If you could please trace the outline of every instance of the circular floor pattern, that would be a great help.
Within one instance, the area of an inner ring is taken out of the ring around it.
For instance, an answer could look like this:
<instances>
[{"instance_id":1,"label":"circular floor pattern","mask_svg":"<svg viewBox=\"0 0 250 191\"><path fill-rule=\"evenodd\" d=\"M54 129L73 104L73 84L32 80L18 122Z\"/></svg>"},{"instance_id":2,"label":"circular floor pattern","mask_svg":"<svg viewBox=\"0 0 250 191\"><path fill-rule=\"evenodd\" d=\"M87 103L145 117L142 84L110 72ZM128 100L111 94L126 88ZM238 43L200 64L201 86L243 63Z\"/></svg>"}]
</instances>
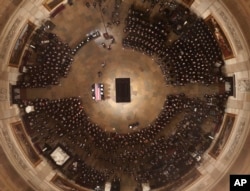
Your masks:
<instances>
[{"instance_id":1,"label":"circular floor pattern","mask_svg":"<svg viewBox=\"0 0 250 191\"><path fill-rule=\"evenodd\" d=\"M79 96L82 98L84 109L90 117L92 121L108 131L116 131L119 133L124 133L129 132L128 126L130 123L139 122L141 127L145 127L155 119L161 110L166 97L167 91L164 79L160 69L151 58L134 51L128 50L123 50L121 45L116 44L111 51L105 50L96 42L91 42L79 51L71 68L69 75L61 81L61 86L53 87L49 89L30 90L26 95L31 99L32 94L36 97L45 97L53 99L65 97L72 97ZM115 78L130 78L131 92L131 102L125 103L116 103L115 86ZM105 101L97 101L92 100L91 91L91 85L94 83L104 83L105 89ZM98 77L98 71L102 71L102 76ZM105 61L106 65L104 68L100 65Z\"/></svg>"},{"instance_id":2,"label":"circular floor pattern","mask_svg":"<svg viewBox=\"0 0 250 191\"><path fill-rule=\"evenodd\" d=\"M68 76L60 81L62 85L44 89L27 89L27 99L33 99L38 97L42 98L57 99L67 97L73 97L80 96L84 109L93 123L95 123L106 131L114 131L118 133L127 133L133 131L128 129L128 124L135 122L141 123L138 130L142 129L155 120L161 111L167 95L183 93L190 97L203 97L205 93L210 94L217 93L219 90L218 84L212 85L208 87L200 84L189 84L180 87L166 86L165 80L160 68L152 58L141 53L127 49L123 49L121 42L124 36L123 31L123 24L121 26L109 29L109 33L114 36L116 41L111 50L104 49L101 45L105 40L103 36L89 43L85 46L76 54ZM57 27L52 31L59 36L63 41L69 43L72 48L84 38L87 33L98 29L102 34L105 32L99 14L93 14L93 10L88 9L77 1L72 7L68 7L63 13L58 15L53 21ZM116 103L115 98L115 78L131 78L131 103ZM96 82L100 82L105 84L105 90L106 100L99 102L93 101L91 95L91 85ZM122 182L123 190L135 187L136 183L134 179L127 175L123 174ZM98 164L99 160L93 157L102 155L95 150L90 158L85 159L85 162L91 166L99 167ZM100 77L96 74L101 70L102 76ZM104 68L100 65L104 62L107 64ZM173 130L165 134L167 138ZM83 151L79 151L79 155L83 155ZM126 10L124 10L123 14L126 14Z\"/></svg>"},{"instance_id":3,"label":"circular floor pattern","mask_svg":"<svg viewBox=\"0 0 250 191\"><path fill-rule=\"evenodd\" d=\"M138 52L123 48L121 42L124 35L122 31L124 26L114 27L108 29L109 34L114 36L116 41L111 50L104 49L101 44L110 42L103 37L105 30L102 23L99 14L90 14L91 10L77 3L74 6L67 9L60 16L60 14L52 21L57 25L53 31L65 42L69 43L72 48L86 36L86 34L94 30L100 30L101 36L80 49L78 53L76 54L68 76L64 79L61 79L61 86L54 86L49 89L27 89L27 99L33 99L38 97L43 98L57 99L65 97L72 97L79 96L82 98L84 109L90 117L93 123L95 123L105 130L120 133L127 133L133 131L128 129L128 125L135 122L139 122L139 126L137 130L142 129L155 120L162 108L167 95L172 94L176 94L185 92L185 94L193 97L200 96L200 91L203 94L217 91L217 85L207 87L197 84L188 84L187 87L178 87L167 86L163 75L159 66L155 62L153 58ZM115 96L115 78L131 78L131 103L116 103ZM105 101L99 102L93 101L91 95L91 84L100 82L105 84ZM100 77L96 74L101 70L102 76ZM104 68L100 65L104 62L107 64ZM84 18L82 15L83 12L87 14ZM68 18L72 22L65 22ZM190 87L193 91L187 91ZM69 24L66 28L65 23ZM77 25L82 27L76 27Z\"/></svg>"}]
</instances>

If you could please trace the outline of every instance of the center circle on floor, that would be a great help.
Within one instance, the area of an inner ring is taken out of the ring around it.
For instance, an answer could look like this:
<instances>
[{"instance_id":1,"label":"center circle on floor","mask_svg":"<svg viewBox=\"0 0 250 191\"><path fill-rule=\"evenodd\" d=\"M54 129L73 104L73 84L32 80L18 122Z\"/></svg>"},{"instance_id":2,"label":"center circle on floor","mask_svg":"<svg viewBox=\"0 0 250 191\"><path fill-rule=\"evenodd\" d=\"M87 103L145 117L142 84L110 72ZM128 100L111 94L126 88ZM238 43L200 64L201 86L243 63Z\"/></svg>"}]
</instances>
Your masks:
<instances>
[{"instance_id":1,"label":"center circle on floor","mask_svg":"<svg viewBox=\"0 0 250 191\"><path fill-rule=\"evenodd\" d=\"M76 81L85 89L75 89L77 95L82 95L83 99L83 107L92 122L95 123L106 131L121 133L127 133L135 130L139 130L147 126L154 121L159 114L163 106L167 94L166 90L165 81L160 68L155 63L151 58L140 53L129 50L122 49L121 45L117 45L112 50L108 52L99 47L94 42L88 45L88 49L83 50L76 58L72 70L73 76L69 75L67 81L69 82ZM117 78L130 78L130 91L131 101L124 103L116 103L116 94L115 79ZM92 99L91 93L91 85L94 83L104 83L104 94L105 100L101 101L96 101ZM140 123L136 128L130 129L129 125L136 123ZM80 80L81 81L70 79L78 76L82 76ZM105 67L101 66L104 61L105 63ZM101 70L101 76L97 75ZM83 94L80 91L88 91ZM87 65L82 68L81 65ZM100 55L97 58L96 55Z\"/></svg>"}]
</instances>

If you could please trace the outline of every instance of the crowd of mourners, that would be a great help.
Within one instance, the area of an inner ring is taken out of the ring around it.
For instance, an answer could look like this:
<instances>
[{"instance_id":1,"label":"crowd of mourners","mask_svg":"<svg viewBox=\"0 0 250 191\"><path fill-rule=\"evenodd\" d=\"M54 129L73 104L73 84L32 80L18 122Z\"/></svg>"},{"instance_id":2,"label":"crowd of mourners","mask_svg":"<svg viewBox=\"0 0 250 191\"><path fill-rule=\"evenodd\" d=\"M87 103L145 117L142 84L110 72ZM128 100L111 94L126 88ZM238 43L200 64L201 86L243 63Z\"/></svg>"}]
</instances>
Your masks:
<instances>
[{"instance_id":1,"label":"crowd of mourners","mask_svg":"<svg viewBox=\"0 0 250 191\"><path fill-rule=\"evenodd\" d=\"M47 87L51 85L60 85L60 78L67 77L71 65L73 61L73 58L71 54L71 49L67 43L63 43L57 35L49 32L47 32L40 28L37 30L35 35L33 35L32 43L30 45L30 49L32 49L32 53L30 57L36 57L33 59L33 63L22 66L23 70L22 71L22 75L19 77L18 84L21 88L30 88Z\"/></svg>"},{"instance_id":2,"label":"crowd of mourners","mask_svg":"<svg viewBox=\"0 0 250 191\"><path fill-rule=\"evenodd\" d=\"M198 20L193 26L193 27L180 37L172 46L167 48L160 56L161 60L161 67L164 74L168 83L174 85L184 85L188 83L201 83L205 85L209 85L219 81L219 80L223 80L221 69L224 63L222 59L222 55L219 47L211 32L206 24L202 20Z\"/></svg>"},{"instance_id":3,"label":"crowd of mourners","mask_svg":"<svg viewBox=\"0 0 250 191\"><path fill-rule=\"evenodd\" d=\"M71 157L64 167L57 167L67 176L80 185L93 189L104 186L107 181L120 181L121 174L126 174L134 178L138 183L149 183L151 188L160 187L178 180L197 164L201 159L202 155L212 142L213 131L207 132L203 127L204 123L209 120L216 126L220 121L224 113L224 105L229 95L228 91L223 93L206 94L203 98L188 98L184 93L180 94L167 96L160 114L155 120L142 130L126 134L119 134L115 132L107 132L92 121L85 112L80 97L65 98L56 100L43 99L27 100L20 100L19 107L24 111L27 106L33 106L35 111L23 114L23 122L34 144L46 157L50 158L50 153L60 144ZM125 20L125 36L122 42L124 48L130 48L153 57L160 66L167 83L176 86L191 83L200 83L207 85L219 82L224 82L224 78L221 72L221 68L224 64L221 53L217 44L206 24L201 19L197 18L186 8L173 1L148 0L144 3L150 3L150 7L144 10L132 5ZM36 87L45 87L49 85L59 85L59 77L66 77L73 59L69 54L74 54L90 39L86 39L80 42L73 51L54 34L41 31L32 45L33 50L37 55L36 64L27 66L18 83L21 88ZM180 114L184 116L178 123L171 134L167 135L163 132L171 126L173 120ZM161 19L151 18L152 9L158 6ZM173 32L179 37L175 42L169 42L169 35ZM121 1L116 1L118 11ZM90 163L98 163L97 167L90 165ZM93 1L98 4L103 1Z\"/></svg>"},{"instance_id":4,"label":"crowd of mourners","mask_svg":"<svg viewBox=\"0 0 250 191\"><path fill-rule=\"evenodd\" d=\"M128 15L128 16L125 21L126 23L126 28L125 26L124 31L127 35L123 40L123 44L124 48L130 48L134 50L142 52L150 56L152 56L160 53L161 50L164 49L165 43L167 39L168 31L168 25L162 21L159 21L155 23L151 23L149 19L149 15L146 11L139 10L132 6L129 10Z\"/></svg>"},{"instance_id":5,"label":"crowd of mourners","mask_svg":"<svg viewBox=\"0 0 250 191\"><path fill-rule=\"evenodd\" d=\"M64 171L79 184L87 187L94 188L97 186L104 186L105 182L115 175L122 173L126 173L132 176L139 183L150 183L152 187L162 186L165 184L178 179L197 163L197 158L192 157L193 152L200 156L206 150L212 141L207 134L202 128L202 124L209 118L216 123L218 116L222 117L224 112L224 104L227 99L228 93L221 94L205 95L203 99L199 98L189 98L184 94L172 95L168 95L159 117L147 127L141 130L126 134L119 134L111 132L107 132L93 122L85 113L79 97L54 100L43 99L29 100L22 100L19 104L20 109L29 106L34 106L34 111L24 115L23 120L27 130L35 145L39 145L40 151L44 150L45 145L49 145L50 148L55 148L59 143L63 145L65 149L72 157L70 164ZM177 124L175 132L167 137L160 133L169 126L172 119L181 113L185 113L184 118ZM104 165L98 169L86 164L84 158L91 158L92 162L96 159ZM77 155L75 150L80 150L83 154ZM217 100L213 104L210 103L211 98ZM209 132L211 136L214 136ZM42 153L46 155L46 152Z\"/></svg>"},{"instance_id":6,"label":"crowd of mourners","mask_svg":"<svg viewBox=\"0 0 250 191\"><path fill-rule=\"evenodd\" d=\"M155 19L151 17L150 12L149 13L134 6L131 6L127 17L125 21L126 25L124 31L126 35L123 41L123 47L132 49L153 57L160 66L165 77L166 83L176 86L182 86L188 83L201 83L205 85L209 85L219 81L223 81L224 80L222 76L221 68L224 64L219 46L211 31L203 20L196 17L187 9L180 5L174 8L176 9L166 8L162 9L168 12L166 20L164 15L161 19ZM171 37L169 37L170 32L177 34L181 34L177 40L171 43ZM175 32L179 27L179 31L185 31L185 33Z\"/></svg>"},{"instance_id":7,"label":"crowd of mourners","mask_svg":"<svg viewBox=\"0 0 250 191\"><path fill-rule=\"evenodd\" d=\"M70 68L73 62L73 56L85 45L89 42L96 38L100 37L99 31L95 31L86 35L86 37L77 44L74 48L70 48L68 44L63 42L56 34L46 31L43 26L41 28L37 29L35 33L29 46L29 50L25 56L23 63L20 70L21 72L17 85L21 88L43 88L48 87L52 85L60 85L60 78L66 78L70 70Z\"/></svg>"}]
</instances>

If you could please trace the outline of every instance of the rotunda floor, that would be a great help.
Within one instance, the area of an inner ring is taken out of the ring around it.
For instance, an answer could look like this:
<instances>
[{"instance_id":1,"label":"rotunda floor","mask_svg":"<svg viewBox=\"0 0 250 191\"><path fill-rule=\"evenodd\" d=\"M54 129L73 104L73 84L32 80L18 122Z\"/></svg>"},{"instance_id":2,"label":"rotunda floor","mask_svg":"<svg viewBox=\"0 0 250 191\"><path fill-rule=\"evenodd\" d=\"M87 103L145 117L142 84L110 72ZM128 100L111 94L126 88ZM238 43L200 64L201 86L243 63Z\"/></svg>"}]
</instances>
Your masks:
<instances>
[{"instance_id":1,"label":"rotunda floor","mask_svg":"<svg viewBox=\"0 0 250 191\"><path fill-rule=\"evenodd\" d=\"M197 84L191 84L179 87L167 86L163 75L159 66L155 63L154 59L144 54L127 49L123 49L121 42L124 34L123 29L124 24L107 28L109 34L115 37L115 41L110 50L103 48L102 43L109 44L110 40L106 40L102 34L106 32L102 22L100 12L93 8L87 8L82 2L76 1L73 6L68 6L63 12L58 14L52 21L57 26L52 30L57 35L72 48L79 42L86 37L86 34L96 30L100 31L101 36L95 40L90 42L81 48L76 54L68 76L60 81L62 85L48 88L27 89L26 95L28 99L41 98L57 99L67 97L75 97L80 96L85 110L93 122L108 131L114 131L118 133L127 133L134 130L129 129L128 125L135 122L139 122L138 130L145 127L155 119L159 114L167 95L171 94L184 93L191 97L200 97L207 93L211 94L218 91L218 85L208 87ZM130 78L131 82L131 102L127 103L116 103L115 96L115 78ZM96 102L92 100L91 91L91 85L94 83L104 83L105 87L105 100ZM121 20L123 21L126 16L126 10L122 10ZM123 9L128 9L131 2L126 2ZM109 15L104 15L104 20L108 20ZM99 70L103 74L98 78ZM104 62L106 63L105 67L101 67Z\"/></svg>"}]
</instances>

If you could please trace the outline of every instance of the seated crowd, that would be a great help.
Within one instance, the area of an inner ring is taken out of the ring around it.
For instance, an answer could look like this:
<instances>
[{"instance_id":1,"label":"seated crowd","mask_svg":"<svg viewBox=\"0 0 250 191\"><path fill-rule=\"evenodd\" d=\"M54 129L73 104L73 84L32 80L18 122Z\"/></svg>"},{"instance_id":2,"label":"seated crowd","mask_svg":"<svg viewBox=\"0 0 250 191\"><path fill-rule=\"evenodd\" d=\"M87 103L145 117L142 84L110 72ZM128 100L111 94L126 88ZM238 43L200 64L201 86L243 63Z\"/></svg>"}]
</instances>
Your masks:
<instances>
[{"instance_id":1,"label":"seated crowd","mask_svg":"<svg viewBox=\"0 0 250 191\"><path fill-rule=\"evenodd\" d=\"M113 173L111 170L107 169L105 169L101 171L96 170L95 168L88 165L80 158L77 158L77 159L73 161L71 167L73 166L73 169L69 167L70 172L73 176L75 175L76 176L75 179L76 183L77 183L86 187L94 189L95 188L99 186L99 187L103 187L105 183L108 179L109 178L111 173Z\"/></svg>"},{"instance_id":2,"label":"seated crowd","mask_svg":"<svg viewBox=\"0 0 250 191\"><path fill-rule=\"evenodd\" d=\"M221 52L217 43L207 25L202 20L198 20L193 26L193 27L184 34L160 55L162 61L160 65L168 83L175 85L184 85L188 83L201 83L205 85L213 84L218 81L221 77L223 81L221 69L224 63L223 61Z\"/></svg>"},{"instance_id":3,"label":"seated crowd","mask_svg":"<svg viewBox=\"0 0 250 191\"><path fill-rule=\"evenodd\" d=\"M189 29L197 19L197 16L191 12L188 8L180 4L178 4L175 0L171 0L167 2L163 2L159 3L160 8L159 9L159 13L164 19L165 17L165 21L169 23L173 32L177 35L181 35Z\"/></svg>"},{"instance_id":4,"label":"seated crowd","mask_svg":"<svg viewBox=\"0 0 250 191\"><path fill-rule=\"evenodd\" d=\"M50 153L60 142L71 156L64 166L56 166L68 177L80 185L92 189L103 187L106 181L119 180L121 176L125 174L133 178L138 184L149 183L151 188L160 187L177 181L199 162L200 158L212 142L211 136L215 134L215 130L210 124L210 129L203 128L205 122L210 121L217 126L224 113L224 106L229 94L225 92L221 94L215 93L210 95L206 94L203 98L189 98L184 93L180 94L167 96L161 112L155 120L142 130L126 134L119 134L115 132L106 132L103 128L92 122L85 112L80 97L66 98L55 100L44 99L26 100L20 100L19 107L25 111L26 106L34 106L34 111L23 114L23 122L34 144L44 156L50 158ZM130 48L156 58L157 62L161 67L167 83L173 85L184 85L190 83L200 83L207 85L225 81L220 69L224 63L218 46L207 26L202 20L195 18L191 12L173 1L146 0L151 3L149 10L141 10L132 6L129 10L124 31L127 36L122 41L123 47ZM54 34L42 32L32 46L37 55L36 64L25 66L27 70L21 77L18 84L21 88L34 87L45 87L49 85L59 84L59 77L66 77L73 59L69 54L74 54L90 39L86 39L80 42L73 51ZM161 19L150 18L151 10L158 6ZM175 42L169 42L171 31L179 37ZM177 124L172 122L179 117L183 116ZM165 133L166 129L175 129L169 134Z\"/></svg>"},{"instance_id":5,"label":"seated crowd","mask_svg":"<svg viewBox=\"0 0 250 191\"><path fill-rule=\"evenodd\" d=\"M144 53L148 55L152 56L156 54L162 49L167 38L168 32L168 27L164 22L160 21L159 21L155 23L151 23L149 19L149 15L147 12L137 9L133 6L129 9L129 11L128 16L125 21L126 23L126 27L124 28L124 32L129 34L124 38L122 43L124 48L130 48Z\"/></svg>"},{"instance_id":6,"label":"seated crowd","mask_svg":"<svg viewBox=\"0 0 250 191\"><path fill-rule=\"evenodd\" d=\"M61 41L58 36L52 33L49 33L41 29L38 29L33 37L33 39L30 45L30 48L33 49L32 53L35 58L34 63L23 65L23 72L19 79L18 83L19 87L24 88L31 88L46 87L52 85L59 85L60 83L59 81L61 77L67 77L71 65L73 61L71 54L71 50L69 46Z\"/></svg>"},{"instance_id":7,"label":"seated crowd","mask_svg":"<svg viewBox=\"0 0 250 191\"><path fill-rule=\"evenodd\" d=\"M187 9L180 5L174 8L163 8L168 10L167 19L165 19L165 15L153 21L153 18L150 18L150 14L133 6L129 9L128 17L126 19L126 27L123 29L126 35L123 41L123 47L132 49L143 53L153 57L160 66L165 77L167 84L182 86L188 83L201 83L207 85L209 85L219 81L219 80L224 81L221 71L221 68L224 64L219 46L212 33L203 20L196 17ZM183 26L179 29L186 32L180 34L176 41L173 42L169 34L174 32L177 36L179 33L175 31L177 25Z\"/></svg>"},{"instance_id":8,"label":"seated crowd","mask_svg":"<svg viewBox=\"0 0 250 191\"><path fill-rule=\"evenodd\" d=\"M34 111L23 116L23 120L26 128L33 141L45 156L50 157L47 152L42 151L46 144L51 148L55 148L58 143L62 143L68 153L71 153L72 158L67 166L60 169L70 178L74 180L80 185L94 189L97 186L104 186L104 183L114 176L121 173L125 173L133 177L139 184L144 183L149 183L152 187L157 186L161 186L172 181L176 180L183 175L196 164L196 160L191 154L195 152L201 155L207 149L211 142L207 135L208 133L213 134L213 132L206 132L202 129L202 125L209 117L213 122L218 115L222 117L224 110L224 104L229 94L222 94L206 95L204 99L196 98L188 98L185 94L169 95L159 116L154 122L147 127L141 130L126 134L119 134L105 131L100 127L92 122L89 117L85 114L80 98L66 98L57 100L37 99L32 101L28 100L23 100L19 103L19 107L34 106ZM184 119L177 124L176 131L170 136L165 136L163 132L171 123L172 119L181 113L185 113ZM90 157L92 161L99 161L101 166L92 166L87 164ZM218 101L208 105L208 97L212 97Z\"/></svg>"}]
</instances>

